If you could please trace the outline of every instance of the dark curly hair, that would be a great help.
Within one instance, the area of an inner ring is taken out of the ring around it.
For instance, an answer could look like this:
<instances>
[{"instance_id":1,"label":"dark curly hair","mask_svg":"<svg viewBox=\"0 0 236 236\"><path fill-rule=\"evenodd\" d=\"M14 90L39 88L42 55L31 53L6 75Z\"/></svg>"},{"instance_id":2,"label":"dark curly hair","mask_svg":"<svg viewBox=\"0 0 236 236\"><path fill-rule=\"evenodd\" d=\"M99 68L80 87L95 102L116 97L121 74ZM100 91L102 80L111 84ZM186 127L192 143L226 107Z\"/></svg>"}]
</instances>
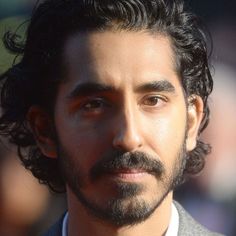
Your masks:
<instances>
[{"instance_id":1,"label":"dark curly hair","mask_svg":"<svg viewBox=\"0 0 236 236\"><path fill-rule=\"evenodd\" d=\"M69 36L78 32L100 31L112 29L118 30L137 31L144 30L164 34L170 38L175 55L176 66L187 98L194 94L200 96L204 103L204 116L199 131L199 135L208 124L209 116L208 97L212 90L213 83L209 68L205 33L198 18L194 15L185 10L184 2L180 0L45 0L34 9L26 34L25 42L19 42L19 34L6 31L4 39L5 46L12 52L23 57L21 61L13 66L0 77L1 89L1 101L2 111L0 119L0 134L7 137L10 142L17 145L19 155L25 167L31 171L35 177L55 191L64 191L65 184L60 173L57 159L48 158L41 153L27 122L27 113L32 105L42 106L49 112L53 112L54 103L58 85L63 79L62 51L66 40ZM204 167L205 155L209 153L211 147L198 140L196 148L188 154L185 174L190 175L198 173Z\"/></svg>"}]
</instances>

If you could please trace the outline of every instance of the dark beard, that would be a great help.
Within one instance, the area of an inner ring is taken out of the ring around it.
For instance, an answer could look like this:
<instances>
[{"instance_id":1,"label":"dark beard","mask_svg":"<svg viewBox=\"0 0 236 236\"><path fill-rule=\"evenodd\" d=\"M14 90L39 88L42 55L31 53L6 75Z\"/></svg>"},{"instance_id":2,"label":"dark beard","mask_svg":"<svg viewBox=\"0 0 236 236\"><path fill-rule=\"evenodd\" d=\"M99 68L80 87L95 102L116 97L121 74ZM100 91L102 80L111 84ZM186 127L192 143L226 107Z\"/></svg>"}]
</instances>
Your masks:
<instances>
[{"instance_id":1,"label":"dark beard","mask_svg":"<svg viewBox=\"0 0 236 236\"><path fill-rule=\"evenodd\" d=\"M118 181L115 184L116 196L108 201L105 206L101 207L84 195L82 191L83 185L83 178L80 174L80 168L72 163L71 159L62 147L61 145L58 145L59 161L62 173L66 182L78 199L85 207L90 215L119 227L137 224L147 219L159 206L168 194L171 191L181 182L185 165L185 145L182 147L172 171L171 176L167 177L165 175L166 171L163 164L158 160L146 154L141 152L123 153L114 151L97 162L90 170L89 177L91 182L96 182L105 175L122 169L140 169L153 175L157 179L157 183L161 181L165 184L165 188L160 198L151 203L146 202L145 200L136 196L145 190L145 186L141 184Z\"/></svg>"}]
</instances>

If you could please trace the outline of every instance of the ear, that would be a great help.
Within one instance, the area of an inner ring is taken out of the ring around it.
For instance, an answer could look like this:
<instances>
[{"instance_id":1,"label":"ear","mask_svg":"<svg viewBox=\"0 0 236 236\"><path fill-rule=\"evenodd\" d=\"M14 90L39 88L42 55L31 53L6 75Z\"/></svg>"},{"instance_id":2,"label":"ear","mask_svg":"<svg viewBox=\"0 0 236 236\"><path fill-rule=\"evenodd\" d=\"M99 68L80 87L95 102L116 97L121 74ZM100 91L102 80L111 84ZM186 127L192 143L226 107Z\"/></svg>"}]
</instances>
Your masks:
<instances>
[{"instance_id":1,"label":"ear","mask_svg":"<svg viewBox=\"0 0 236 236\"><path fill-rule=\"evenodd\" d=\"M48 157L51 158L57 158L56 145L53 135L54 131L53 127L53 123L48 113L42 108L38 106L32 106L29 110L27 115L27 119L28 121L36 141L38 146L43 154Z\"/></svg>"},{"instance_id":2,"label":"ear","mask_svg":"<svg viewBox=\"0 0 236 236\"><path fill-rule=\"evenodd\" d=\"M187 112L188 118L188 126L186 143L186 147L187 151L192 151L196 146L199 130L200 126L203 116L203 111L204 105L201 97L196 95L191 95L188 99L188 108Z\"/></svg>"}]
</instances>

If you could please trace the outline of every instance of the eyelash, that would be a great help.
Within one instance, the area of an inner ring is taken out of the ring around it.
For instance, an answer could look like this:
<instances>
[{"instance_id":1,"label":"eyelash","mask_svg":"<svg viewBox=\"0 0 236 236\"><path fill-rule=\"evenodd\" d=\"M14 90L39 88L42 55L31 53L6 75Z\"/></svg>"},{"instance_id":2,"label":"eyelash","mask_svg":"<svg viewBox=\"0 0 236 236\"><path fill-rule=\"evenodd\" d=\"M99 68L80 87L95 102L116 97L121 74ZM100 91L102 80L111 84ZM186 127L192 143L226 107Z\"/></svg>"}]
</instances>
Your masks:
<instances>
[{"instance_id":1,"label":"eyelash","mask_svg":"<svg viewBox=\"0 0 236 236\"><path fill-rule=\"evenodd\" d=\"M83 107L86 109L94 109L90 107L86 108L86 106L90 104L90 105L93 104L94 106L95 103L100 104L105 104L103 99L101 98L94 98L96 99L92 99L84 104Z\"/></svg>"},{"instance_id":2,"label":"eyelash","mask_svg":"<svg viewBox=\"0 0 236 236\"><path fill-rule=\"evenodd\" d=\"M105 106L109 106L108 102L104 102L106 101L102 98L96 98L92 99L86 102L82 105L82 108L85 110L89 110L100 109L102 107L104 108ZM99 103L99 107L96 107L96 105L98 105ZM91 105L90 106L90 107L87 106ZM95 107L92 106L95 105ZM100 106L101 105L103 106Z\"/></svg>"},{"instance_id":3,"label":"eyelash","mask_svg":"<svg viewBox=\"0 0 236 236\"><path fill-rule=\"evenodd\" d=\"M141 100L141 105L143 104L144 106L157 107L164 105L162 104L168 102L168 99L166 97L158 95L148 95L144 97ZM145 100L146 101L150 102L149 101L153 102L152 99L155 99L154 103L155 102L154 106L153 104L145 104Z\"/></svg>"},{"instance_id":4,"label":"eyelash","mask_svg":"<svg viewBox=\"0 0 236 236\"><path fill-rule=\"evenodd\" d=\"M97 115L102 113L107 108L113 107L112 106L112 104L106 99L102 97L98 97L96 98L92 98L87 100L83 103L80 105L81 111L85 112L85 114L92 114ZM143 97L142 97L139 103L139 105L147 109L157 109L162 107L168 100L166 97L158 95L147 95Z\"/></svg>"}]
</instances>

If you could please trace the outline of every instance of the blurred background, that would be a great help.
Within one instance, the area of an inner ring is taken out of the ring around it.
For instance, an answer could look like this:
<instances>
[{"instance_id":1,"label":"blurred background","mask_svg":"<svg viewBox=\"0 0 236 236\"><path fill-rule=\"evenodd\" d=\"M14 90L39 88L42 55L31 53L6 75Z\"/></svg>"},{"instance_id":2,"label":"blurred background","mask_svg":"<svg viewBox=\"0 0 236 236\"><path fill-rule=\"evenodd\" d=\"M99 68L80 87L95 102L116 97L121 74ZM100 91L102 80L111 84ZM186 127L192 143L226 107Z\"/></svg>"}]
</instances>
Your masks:
<instances>
[{"instance_id":1,"label":"blurred background","mask_svg":"<svg viewBox=\"0 0 236 236\"><path fill-rule=\"evenodd\" d=\"M210 99L211 115L211 121L202 138L213 146L212 152L208 157L207 164L204 170L200 175L189 181L178 189L175 194L175 198L186 208L195 219L210 229L220 232L228 236L236 236L236 119L236 107L235 103L236 99L236 52L235 48L236 40L236 1L230 0L210 0L206 1L202 0L188 0L187 3L192 11L201 16L203 20L207 25L212 35L213 41L213 50L211 59L213 76L215 81L215 87ZM0 145L0 236L24 236L41 235L66 209L65 195L58 195L50 193L46 187L41 185L26 171L22 167L16 155L15 149L5 145ZM0 38L9 29L14 31L24 22L28 19L35 4L36 0L0 0ZM0 43L0 74L13 64L14 55L9 54L3 47L1 40ZM18 29L23 33L26 23Z\"/></svg>"}]
</instances>

